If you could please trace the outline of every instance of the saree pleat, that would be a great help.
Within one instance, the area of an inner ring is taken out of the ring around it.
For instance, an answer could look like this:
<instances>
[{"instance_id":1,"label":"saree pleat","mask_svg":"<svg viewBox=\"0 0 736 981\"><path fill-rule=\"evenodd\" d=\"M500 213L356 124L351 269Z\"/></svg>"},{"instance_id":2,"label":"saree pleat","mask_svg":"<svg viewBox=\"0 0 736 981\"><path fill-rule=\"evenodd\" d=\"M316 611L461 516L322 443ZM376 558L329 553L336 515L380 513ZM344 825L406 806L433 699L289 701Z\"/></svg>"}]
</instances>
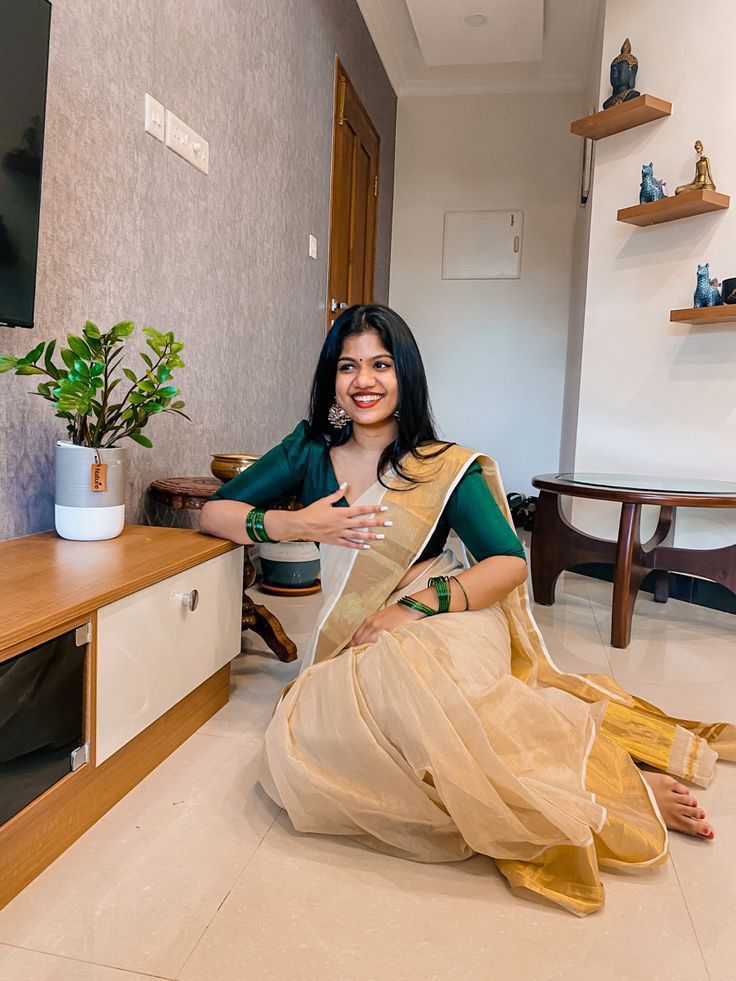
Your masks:
<instances>
[{"instance_id":1,"label":"saree pleat","mask_svg":"<svg viewBox=\"0 0 736 981\"><path fill-rule=\"evenodd\" d=\"M427 581L395 589L428 538L446 500L466 467L480 455L454 447L424 470L425 481L408 493L370 490L371 503L390 503L397 533L386 538L386 549L361 552L322 546L324 604L304 670L281 698L265 736L263 784L269 794L286 809L296 830L348 836L384 853L424 862L458 861L480 852L493 858L512 887L529 890L581 916L600 908L605 898L599 869L632 870L656 866L667 858L667 832L653 797L634 759L704 786L709 782L717 756L736 757L735 727L677 720L622 690L610 677L564 674L553 664L532 616L525 585L492 608L414 621L365 645L350 648L349 639L366 616ZM509 515L494 461L480 456L483 473L501 509ZM436 560L429 575L452 574L463 567L449 550Z\"/></svg>"}]
</instances>

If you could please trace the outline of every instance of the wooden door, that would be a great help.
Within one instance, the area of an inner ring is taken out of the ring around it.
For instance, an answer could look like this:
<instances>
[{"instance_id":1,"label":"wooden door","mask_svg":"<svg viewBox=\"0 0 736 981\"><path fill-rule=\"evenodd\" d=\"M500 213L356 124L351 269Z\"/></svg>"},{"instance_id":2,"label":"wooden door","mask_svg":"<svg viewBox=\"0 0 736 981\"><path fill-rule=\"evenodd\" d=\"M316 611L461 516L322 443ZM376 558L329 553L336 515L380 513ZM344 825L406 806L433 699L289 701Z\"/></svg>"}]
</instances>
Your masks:
<instances>
[{"instance_id":1,"label":"wooden door","mask_svg":"<svg viewBox=\"0 0 736 981\"><path fill-rule=\"evenodd\" d=\"M327 307L327 329L342 310L351 305L372 302L375 258L376 218L378 188L379 136L338 59L336 65L335 110L333 129L333 156L330 219L330 244Z\"/></svg>"}]
</instances>

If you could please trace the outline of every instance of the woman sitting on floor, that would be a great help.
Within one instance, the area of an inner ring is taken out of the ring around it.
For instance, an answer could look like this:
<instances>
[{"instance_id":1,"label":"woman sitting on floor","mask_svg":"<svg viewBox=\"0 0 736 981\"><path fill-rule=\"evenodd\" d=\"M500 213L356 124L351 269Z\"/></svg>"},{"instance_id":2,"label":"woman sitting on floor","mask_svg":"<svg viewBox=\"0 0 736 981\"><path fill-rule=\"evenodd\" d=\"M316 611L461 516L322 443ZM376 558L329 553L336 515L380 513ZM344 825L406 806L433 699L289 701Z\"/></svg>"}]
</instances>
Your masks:
<instances>
[{"instance_id":1,"label":"woman sitting on floor","mask_svg":"<svg viewBox=\"0 0 736 981\"><path fill-rule=\"evenodd\" d=\"M736 759L736 729L725 724L710 726L673 719L620 689L610 677L562 674L552 663L527 603L525 553L511 526L496 463L480 453L436 439L425 374L415 339L401 318L385 306L369 305L350 308L336 320L325 341L314 378L309 419L242 474L222 487L202 510L201 530L238 542L303 539L321 542L323 606L300 674L280 700L265 736L263 785L300 831L348 836L389 854L426 862L462 860L477 852L493 857L511 885L530 889L582 916L603 906L599 868L652 867L667 857L667 827L706 839L714 834L696 800L675 777L703 786L710 781L717 756ZM472 556L470 567L444 546L452 528ZM305 507L299 511L265 510L269 504L297 494ZM660 772L642 771L635 761Z\"/></svg>"}]
</instances>

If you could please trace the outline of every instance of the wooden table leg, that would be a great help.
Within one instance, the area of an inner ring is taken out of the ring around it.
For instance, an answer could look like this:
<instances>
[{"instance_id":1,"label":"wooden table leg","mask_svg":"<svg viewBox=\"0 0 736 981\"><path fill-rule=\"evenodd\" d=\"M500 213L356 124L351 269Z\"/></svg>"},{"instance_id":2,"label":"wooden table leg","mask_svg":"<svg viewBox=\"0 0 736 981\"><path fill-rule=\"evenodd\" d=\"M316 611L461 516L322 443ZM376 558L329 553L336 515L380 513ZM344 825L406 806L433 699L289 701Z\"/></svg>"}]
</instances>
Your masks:
<instances>
[{"instance_id":1,"label":"wooden table leg","mask_svg":"<svg viewBox=\"0 0 736 981\"><path fill-rule=\"evenodd\" d=\"M645 565L640 536L641 504L623 503L621 513L614 574L611 634L611 643L614 648L626 648L630 642L631 624L636 597L642 582L651 570L650 566Z\"/></svg>"},{"instance_id":2,"label":"wooden table leg","mask_svg":"<svg viewBox=\"0 0 736 981\"><path fill-rule=\"evenodd\" d=\"M556 582L561 572L579 565L591 563L614 564L616 543L588 535L570 524L562 511L560 495L541 490L535 514L531 553L531 571L534 600L543 605L554 604Z\"/></svg>"},{"instance_id":3,"label":"wooden table leg","mask_svg":"<svg viewBox=\"0 0 736 981\"><path fill-rule=\"evenodd\" d=\"M295 644L286 634L278 618L265 607L255 603L246 591L255 581L256 571L250 556L250 548L246 545L244 552L243 594L242 613L242 631L251 630L260 636L269 648L281 662L290 662L295 660L297 656L297 649Z\"/></svg>"}]
</instances>

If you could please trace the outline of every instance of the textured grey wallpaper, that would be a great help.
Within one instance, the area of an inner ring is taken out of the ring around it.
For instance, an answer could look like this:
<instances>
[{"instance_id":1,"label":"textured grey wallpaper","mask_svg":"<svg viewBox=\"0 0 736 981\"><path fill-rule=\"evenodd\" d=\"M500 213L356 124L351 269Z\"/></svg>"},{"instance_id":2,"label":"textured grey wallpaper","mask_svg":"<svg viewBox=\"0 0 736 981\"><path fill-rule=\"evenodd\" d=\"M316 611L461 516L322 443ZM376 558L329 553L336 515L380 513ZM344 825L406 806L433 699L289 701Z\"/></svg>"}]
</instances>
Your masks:
<instances>
[{"instance_id":1,"label":"textured grey wallpaper","mask_svg":"<svg viewBox=\"0 0 736 981\"><path fill-rule=\"evenodd\" d=\"M129 444L128 521L139 517L146 485L159 476L209 474L209 452L262 452L288 432L305 413L309 381L324 332L334 67L337 52L379 131L381 146L376 298L387 299L396 99L354 0L55 0L53 11L35 330L0 329L0 353L22 354L35 343L77 329L88 317L104 328L123 318L175 331L186 346L179 380L193 423L169 416L150 423L153 451ZM53 526L53 445L65 432L46 402L26 396L32 379L0 376L0 540ZM205 177L143 131L142 118L146 90L202 134L210 143L210 175ZM318 260L308 258L308 233L318 237Z\"/></svg>"}]
</instances>

